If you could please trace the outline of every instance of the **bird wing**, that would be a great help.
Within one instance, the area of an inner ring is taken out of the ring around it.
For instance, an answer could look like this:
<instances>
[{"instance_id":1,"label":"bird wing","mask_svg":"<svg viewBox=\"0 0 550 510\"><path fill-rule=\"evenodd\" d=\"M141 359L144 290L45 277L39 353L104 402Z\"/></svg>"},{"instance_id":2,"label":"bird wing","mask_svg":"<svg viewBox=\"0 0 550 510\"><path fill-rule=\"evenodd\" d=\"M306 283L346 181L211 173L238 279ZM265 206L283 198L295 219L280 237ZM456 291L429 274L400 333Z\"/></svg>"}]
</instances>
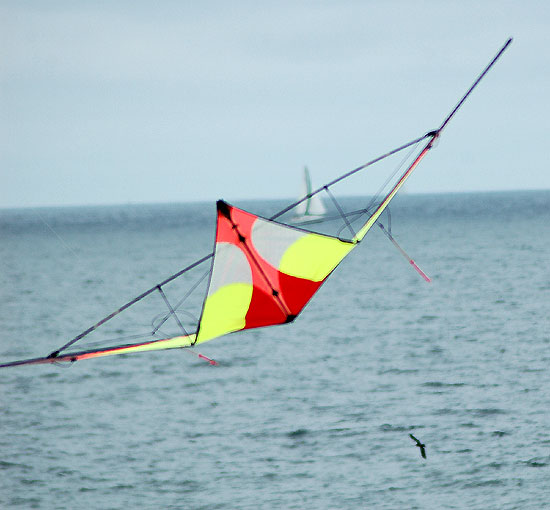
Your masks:
<instances>
[{"instance_id":1,"label":"bird wing","mask_svg":"<svg viewBox=\"0 0 550 510\"><path fill-rule=\"evenodd\" d=\"M421 454L424 459L426 459L426 456L425 449L422 445L420 448Z\"/></svg>"},{"instance_id":2,"label":"bird wing","mask_svg":"<svg viewBox=\"0 0 550 510\"><path fill-rule=\"evenodd\" d=\"M416 437L411 434L408 435L412 438L410 439L413 439L418 445L420 442Z\"/></svg>"}]
</instances>

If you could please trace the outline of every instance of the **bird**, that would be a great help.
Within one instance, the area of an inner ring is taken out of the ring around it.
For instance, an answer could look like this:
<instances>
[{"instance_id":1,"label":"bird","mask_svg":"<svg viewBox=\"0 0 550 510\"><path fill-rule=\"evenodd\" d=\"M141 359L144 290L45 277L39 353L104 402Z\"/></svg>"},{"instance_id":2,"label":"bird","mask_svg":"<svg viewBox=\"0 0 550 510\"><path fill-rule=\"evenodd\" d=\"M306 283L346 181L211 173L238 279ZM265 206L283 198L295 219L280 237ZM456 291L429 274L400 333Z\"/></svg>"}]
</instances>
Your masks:
<instances>
[{"instance_id":1,"label":"bird","mask_svg":"<svg viewBox=\"0 0 550 510\"><path fill-rule=\"evenodd\" d=\"M416 446L420 448L420 452L422 457L425 459L426 459L426 455L425 450L426 445L424 444L413 435L411 434L409 434L410 438L414 441L416 442Z\"/></svg>"}]
</instances>

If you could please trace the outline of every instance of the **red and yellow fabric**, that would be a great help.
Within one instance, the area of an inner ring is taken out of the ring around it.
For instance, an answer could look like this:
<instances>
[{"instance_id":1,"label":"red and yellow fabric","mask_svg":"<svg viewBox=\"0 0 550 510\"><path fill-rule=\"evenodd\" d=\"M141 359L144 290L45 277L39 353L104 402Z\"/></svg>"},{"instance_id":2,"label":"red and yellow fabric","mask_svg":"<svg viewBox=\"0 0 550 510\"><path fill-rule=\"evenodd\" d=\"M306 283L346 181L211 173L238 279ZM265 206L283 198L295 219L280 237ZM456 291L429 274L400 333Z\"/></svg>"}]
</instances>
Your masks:
<instances>
[{"instance_id":1,"label":"red and yellow fabric","mask_svg":"<svg viewBox=\"0 0 550 510\"><path fill-rule=\"evenodd\" d=\"M208 293L204 303L196 343L200 343L225 334L241 330L291 322L301 311L328 276L357 243L306 231L261 218L219 200L215 249Z\"/></svg>"}]
</instances>

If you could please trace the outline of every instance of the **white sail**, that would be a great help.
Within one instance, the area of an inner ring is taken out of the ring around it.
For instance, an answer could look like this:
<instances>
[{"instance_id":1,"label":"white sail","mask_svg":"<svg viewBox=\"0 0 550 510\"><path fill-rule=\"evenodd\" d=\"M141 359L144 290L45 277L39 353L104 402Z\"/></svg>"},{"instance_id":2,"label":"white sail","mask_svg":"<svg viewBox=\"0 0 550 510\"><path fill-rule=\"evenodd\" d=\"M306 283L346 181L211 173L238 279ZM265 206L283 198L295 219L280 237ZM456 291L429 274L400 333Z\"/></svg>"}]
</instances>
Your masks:
<instances>
[{"instance_id":1,"label":"white sail","mask_svg":"<svg viewBox=\"0 0 550 510\"><path fill-rule=\"evenodd\" d=\"M319 194L317 194L300 203L295 209L297 218L295 220L303 220L318 219L326 213L326 208ZM312 192L313 190L311 183L311 179L308 168L304 166L303 178L302 193L300 198L306 196Z\"/></svg>"}]
</instances>

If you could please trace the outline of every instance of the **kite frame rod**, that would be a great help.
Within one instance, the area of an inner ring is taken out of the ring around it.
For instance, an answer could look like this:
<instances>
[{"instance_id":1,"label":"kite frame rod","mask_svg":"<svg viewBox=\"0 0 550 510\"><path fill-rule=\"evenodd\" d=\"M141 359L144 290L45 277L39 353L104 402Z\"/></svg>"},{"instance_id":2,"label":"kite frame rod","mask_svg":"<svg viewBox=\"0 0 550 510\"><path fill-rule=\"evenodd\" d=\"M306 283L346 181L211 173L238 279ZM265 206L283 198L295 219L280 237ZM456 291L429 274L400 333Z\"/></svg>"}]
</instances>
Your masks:
<instances>
[{"instance_id":1,"label":"kite frame rod","mask_svg":"<svg viewBox=\"0 0 550 510\"><path fill-rule=\"evenodd\" d=\"M295 207L299 204L326 189L360 171L402 150L418 143L427 137L431 138L415 160L401 177L366 223L374 222L399 188L424 156L432 147L435 140L453 117L471 93L494 65L511 43L513 39L509 38L490 62L476 79L454 108L447 116L437 130L429 132L424 135L382 155L340 176L288 206L268 219L274 220ZM93 325L50 354L49 357L55 358L64 350L131 306L168 283L214 256L214 251L167 278L165 280L144 292Z\"/></svg>"},{"instance_id":2,"label":"kite frame rod","mask_svg":"<svg viewBox=\"0 0 550 510\"><path fill-rule=\"evenodd\" d=\"M474 89L498 60L514 39L510 37L491 61L477 78L455 107L449 114L445 119L437 131L439 133L443 130Z\"/></svg>"}]
</instances>

